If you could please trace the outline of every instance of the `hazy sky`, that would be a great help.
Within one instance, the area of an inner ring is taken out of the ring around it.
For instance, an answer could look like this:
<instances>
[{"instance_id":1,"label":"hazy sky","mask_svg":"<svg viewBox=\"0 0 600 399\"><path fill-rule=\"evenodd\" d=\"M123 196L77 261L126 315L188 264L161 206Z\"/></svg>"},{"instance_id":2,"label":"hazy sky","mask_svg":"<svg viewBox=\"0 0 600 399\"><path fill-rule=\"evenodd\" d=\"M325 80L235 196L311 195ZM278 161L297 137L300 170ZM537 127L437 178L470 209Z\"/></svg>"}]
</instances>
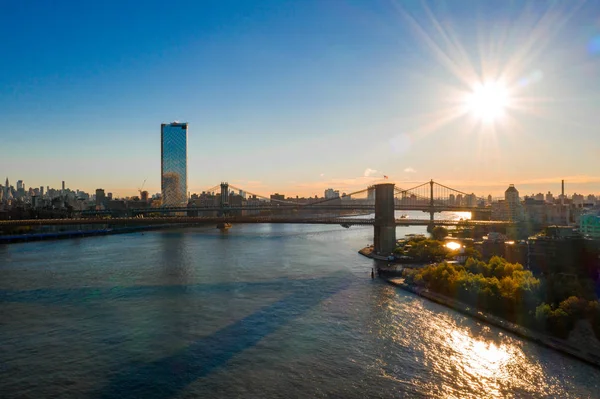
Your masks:
<instances>
[{"instance_id":1,"label":"hazy sky","mask_svg":"<svg viewBox=\"0 0 600 399\"><path fill-rule=\"evenodd\" d=\"M160 191L160 123L188 121L188 188L193 193L226 181L263 195L276 191L291 195L321 195L327 186L349 192L364 187L385 174L405 188L430 179L477 194L497 193L513 182L522 193L559 191L561 177L567 180L567 192L600 192L600 1L453 1L417 2L381 0L231 1L52 1L2 0L0 4L0 175L30 186L59 186L63 179L69 188L90 191L100 187L121 195L132 195L147 177L146 189L153 193ZM461 100L478 81L499 81L510 90L505 116L486 123L464 109Z\"/></svg>"}]
</instances>

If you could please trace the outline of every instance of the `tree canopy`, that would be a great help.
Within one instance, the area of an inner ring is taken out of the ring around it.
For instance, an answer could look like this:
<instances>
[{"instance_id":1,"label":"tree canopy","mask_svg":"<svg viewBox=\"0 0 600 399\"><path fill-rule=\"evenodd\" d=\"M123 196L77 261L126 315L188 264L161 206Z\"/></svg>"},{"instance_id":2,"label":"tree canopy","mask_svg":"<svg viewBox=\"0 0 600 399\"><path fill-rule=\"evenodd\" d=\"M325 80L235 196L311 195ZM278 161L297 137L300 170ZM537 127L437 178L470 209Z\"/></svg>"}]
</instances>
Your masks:
<instances>
[{"instance_id":1,"label":"tree canopy","mask_svg":"<svg viewBox=\"0 0 600 399\"><path fill-rule=\"evenodd\" d=\"M543 298L556 297L556 293L550 295L547 291L549 286L546 281L542 282L520 264L511 263L500 257L494 257L488 262L469 258L464 265L452 264L444 262L430 265L420 269L405 269L404 276L407 283L422 287L456 299L511 321L565 338L578 320L587 318L591 323L596 335L600 340L600 302L593 296L581 297L572 295L564 297L568 290L559 294L560 302L545 303ZM572 282L569 289L576 292L584 292L580 285Z\"/></svg>"}]
</instances>

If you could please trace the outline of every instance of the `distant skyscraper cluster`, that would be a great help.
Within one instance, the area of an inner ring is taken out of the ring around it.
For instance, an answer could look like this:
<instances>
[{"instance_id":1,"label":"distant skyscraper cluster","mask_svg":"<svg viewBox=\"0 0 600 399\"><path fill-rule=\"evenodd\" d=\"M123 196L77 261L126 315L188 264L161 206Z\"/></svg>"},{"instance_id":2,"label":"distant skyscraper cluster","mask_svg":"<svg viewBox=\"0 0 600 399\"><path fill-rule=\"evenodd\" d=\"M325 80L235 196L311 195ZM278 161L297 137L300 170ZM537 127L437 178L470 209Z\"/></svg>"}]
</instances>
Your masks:
<instances>
[{"instance_id":1,"label":"distant skyscraper cluster","mask_svg":"<svg viewBox=\"0 0 600 399\"><path fill-rule=\"evenodd\" d=\"M335 190L331 188L329 188L324 191L324 198L326 199L330 199L339 198L340 196L339 190Z\"/></svg>"},{"instance_id":2,"label":"distant skyscraper cluster","mask_svg":"<svg viewBox=\"0 0 600 399\"><path fill-rule=\"evenodd\" d=\"M183 206L187 205L187 135L188 123L183 123L173 122L173 123L161 125L161 184L162 202L163 206Z\"/></svg>"}]
</instances>

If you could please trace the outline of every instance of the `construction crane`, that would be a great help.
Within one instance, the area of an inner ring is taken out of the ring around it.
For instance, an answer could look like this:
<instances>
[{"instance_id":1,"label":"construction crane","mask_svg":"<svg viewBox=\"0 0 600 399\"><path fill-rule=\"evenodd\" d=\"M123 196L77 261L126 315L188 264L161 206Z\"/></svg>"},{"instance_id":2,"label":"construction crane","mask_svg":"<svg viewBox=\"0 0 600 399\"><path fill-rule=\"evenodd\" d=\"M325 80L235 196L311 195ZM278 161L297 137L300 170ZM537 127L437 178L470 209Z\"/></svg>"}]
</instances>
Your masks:
<instances>
[{"instance_id":1,"label":"construction crane","mask_svg":"<svg viewBox=\"0 0 600 399\"><path fill-rule=\"evenodd\" d=\"M139 191L140 199L142 199L143 195L142 196L143 190L143 189L147 180L147 178L145 178L141 186L138 190Z\"/></svg>"}]
</instances>

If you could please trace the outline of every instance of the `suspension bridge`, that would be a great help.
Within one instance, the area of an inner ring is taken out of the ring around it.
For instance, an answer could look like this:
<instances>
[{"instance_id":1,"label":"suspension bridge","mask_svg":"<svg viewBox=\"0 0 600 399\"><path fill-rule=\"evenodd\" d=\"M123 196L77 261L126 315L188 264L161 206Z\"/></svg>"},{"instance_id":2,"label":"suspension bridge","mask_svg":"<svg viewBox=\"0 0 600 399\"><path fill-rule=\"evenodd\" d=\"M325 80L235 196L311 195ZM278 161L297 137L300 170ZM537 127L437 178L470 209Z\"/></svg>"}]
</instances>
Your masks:
<instances>
[{"instance_id":1,"label":"suspension bridge","mask_svg":"<svg viewBox=\"0 0 600 399\"><path fill-rule=\"evenodd\" d=\"M286 212L317 212L330 211L363 212L367 213L375 211L375 185L335 198L323 199L309 198L302 201L292 198L284 199L269 197L251 192L226 183L222 183L205 190L198 200L177 206L172 205L157 207L133 208L125 210L91 210L80 212L81 216L104 216L104 215L133 217L141 215L175 214L193 216L211 213L245 215L260 212L282 213ZM489 199L466 193L449 187L432 180L407 189L394 186L394 210L403 211L421 211L430 213L430 221L434 221L434 214L446 211L467 212L472 213L472 219L481 220L489 220L491 212ZM232 195L231 189L244 194L244 197Z\"/></svg>"},{"instance_id":2,"label":"suspension bridge","mask_svg":"<svg viewBox=\"0 0 600 399\"><path fill-rule=\"evenodd\" d=\"M462 192L432 181L407 189L396 187L394 183L381 183L370 186L365 189L335 198L307 200L303 202L255 194L224 183L214 187L215 191L207 190L195 203L191 202L186 206L168 206L157 208L138 208L126 210L125 214L115 215L115 211L105 210L85 211L73 218L57 219L0 220L0 226L97 225L150 225L173 224L191 225L229 223L265 223L334 224L349 227L355 225L372 225L374 229L374 250L379 253L391 253L396 245L396 226L421 225L431 228L436 225L449 226L463 225L467 226L496 225L509 225L509 222L489 220L489 205L484 198ZM468 220L442 220L434 218L435 213L445 211L466 211L478 216L488 214L487 219L472 218ZM419 210L430 213L430 219L395 218L395 210ZM341 217L338 213L346 211L361 211L375 214L374 218ZM230 188L251 197L232 195ZM218 214L200 216L200 212L210 212ZM269 213L268 215L254 214L246 214L261 211ZM220 188L219 195L215 195L216 189ZM323 215L324 210L330 213Z\"/></svg>"}]
</instances>

